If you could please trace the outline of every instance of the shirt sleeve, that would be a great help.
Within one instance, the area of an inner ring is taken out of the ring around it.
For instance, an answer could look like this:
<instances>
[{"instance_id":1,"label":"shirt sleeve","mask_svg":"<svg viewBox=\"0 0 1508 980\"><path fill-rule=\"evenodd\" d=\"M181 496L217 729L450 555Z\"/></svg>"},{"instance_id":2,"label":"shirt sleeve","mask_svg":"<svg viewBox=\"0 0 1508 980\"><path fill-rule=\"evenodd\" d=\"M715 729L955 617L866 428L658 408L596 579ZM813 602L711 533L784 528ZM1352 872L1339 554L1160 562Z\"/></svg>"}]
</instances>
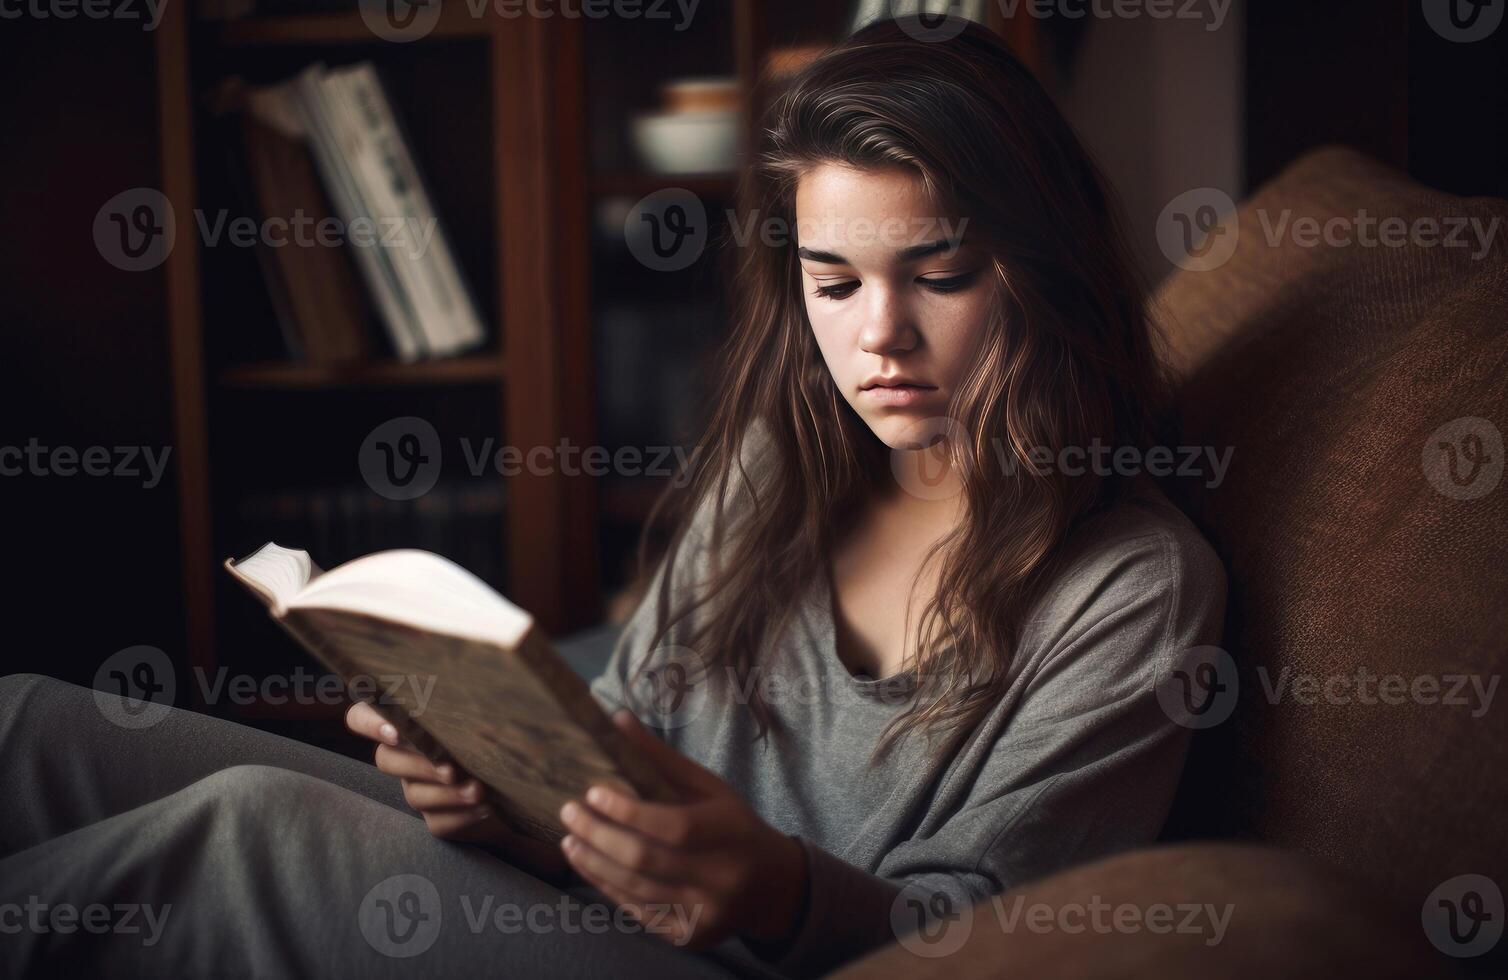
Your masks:
<instances>
[{"instance_id":1,"label":"shirt sleeve","mask_svg":"<svg viewBox=\"0 0 1508 980\"><path fill-rule=\"evenodd\" d=\"M1029 618L1017 653L1027 661L1007 697L1019 700L990 716L987 732L960 748L961 763L950 766L915 834L885 854L873 875L806 842L810 882L803 917L793 937L780 949L753 949L776 970L794 976L815 976L900 937L909 942L946 940L948 922L995 912L992 904L972 908L986 898L1057 870L1153 841L1167 818L1192 731L1163 708L1156 691L1187 650L1219 642L1225 603L1225 572L1209 545L1192 530L1188 537L1159 531L1112 543L1069 571Z\"/></svg>"}]
</instances>

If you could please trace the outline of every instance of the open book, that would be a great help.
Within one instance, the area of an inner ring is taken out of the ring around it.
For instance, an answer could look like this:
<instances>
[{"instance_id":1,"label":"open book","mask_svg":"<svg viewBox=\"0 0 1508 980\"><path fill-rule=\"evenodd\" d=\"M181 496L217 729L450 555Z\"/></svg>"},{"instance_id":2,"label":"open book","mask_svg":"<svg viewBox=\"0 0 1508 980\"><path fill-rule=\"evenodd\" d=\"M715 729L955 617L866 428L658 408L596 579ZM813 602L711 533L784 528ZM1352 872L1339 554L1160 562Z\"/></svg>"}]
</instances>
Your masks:
<instances>
[{"instance_id":1,"label":"open book","mask_svg":"<svg viewBox=\"0 0 1508 980\"><path fill-rule=\"evenodd\" d=\"M580 796L593 781L626 784L645 799L667 802L676 798L656 769L631 750L583 682L554 650L530 617L467 571L439 556L415 549L375 553L323 573L306 553L269 543L242 559L225 562L227 569L265 602L272 616L328 668L343 678L352 694L370 702L417 749L436 762L452 762L487 786L487 801L520 833L551 842L565 835L557 814L566 799Z\"/></svg>"}]
</instances>

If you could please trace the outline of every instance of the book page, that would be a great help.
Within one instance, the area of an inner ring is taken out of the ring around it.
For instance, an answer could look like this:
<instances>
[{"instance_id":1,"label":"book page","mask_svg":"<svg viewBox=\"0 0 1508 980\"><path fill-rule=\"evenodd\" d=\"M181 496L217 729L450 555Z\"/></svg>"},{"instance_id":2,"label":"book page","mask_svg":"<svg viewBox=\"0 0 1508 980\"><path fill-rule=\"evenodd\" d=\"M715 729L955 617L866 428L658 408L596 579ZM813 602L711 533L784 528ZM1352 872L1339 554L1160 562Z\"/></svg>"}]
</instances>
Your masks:
<instances>
[{"instance_id":1,"label":"book page","mask_svg":"<svg viewBox=\"0 0 1508 980\"><path fill-rule=\"evenodd\" d=\"M231 573L264 599L279 614L308 583L321 576L322 572L305 551L286 548L269 541L250 555L239 560L227 561L226 566Z\"/></svg>"},{"instance_id":2,"label":"book page","mask_svg":"<svg viewBox=\"0 0 1508 980\"><path fill-rule=\"evenodd\" d=\"M532 617L502 597L474 575L449 560L428 552L404 549L377 553L349 562L325 574L285 604L288 608L341 610L403 623L413 628L514 648L532 625Z\"/></svg>"}]
</instances>

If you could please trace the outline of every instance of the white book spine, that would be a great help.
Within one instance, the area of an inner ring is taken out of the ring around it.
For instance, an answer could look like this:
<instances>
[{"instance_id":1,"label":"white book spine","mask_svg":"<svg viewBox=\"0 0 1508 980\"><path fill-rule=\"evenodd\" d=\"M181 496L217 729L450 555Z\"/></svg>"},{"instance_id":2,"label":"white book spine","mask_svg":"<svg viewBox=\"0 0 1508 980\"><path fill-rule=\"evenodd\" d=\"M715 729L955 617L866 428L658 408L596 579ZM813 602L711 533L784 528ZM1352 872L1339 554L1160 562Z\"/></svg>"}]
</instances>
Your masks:
<instances>
[{"instance_id":1,"label":"white book spine","mask_svg":"<svg viewBox=\"0 0 1508 980\"><path fill-rule=\"evenodd\" d=\"M359 106L371 109L364 116L373 129L373 137L396 169L397 184L403 189L405 203L421 227L432 232L432 239L424 252L423 261L428 279L454 333L456 350L474 347L485 339L485 330L479 313L468 290L414 159L398 125L396 115L374 67L364 61L348 70Z\"/></svg>"},{"instance_id":2,"label":"white book spine","mask_svg":"<svg viewBox=\"0 0 1508 980\"><path fill-rule=\"evenodd\" d=\"M348 233L357 220L370 221L370 216L340 144L332 106L325 100L321 79L325 75L323 65L313 65L299 75L295 83L298 104L305 117L315 158L333 205ZM381 249L349 244L400 358L404 362L416 361L425 353L418 331L415 315L390 262Z\"/></svg>"},{"instance_id":3,"label":"white book spine","mask_svg":"<svg viewBox=\"0 0 1508 980\"><path fill-rule=\"evenodd\" d=\"M387 256L408 298L430 354L444 356L454 352L458 345L440 300L424 271L418 236L424 228L415 219L411 203L402 192L399 177L375 135L352 84L351 69L339 69L325 74L322 83L323 93L334 110L340 140L374 222L378 241L373 247Z\"/></svg>"}]
</instances>

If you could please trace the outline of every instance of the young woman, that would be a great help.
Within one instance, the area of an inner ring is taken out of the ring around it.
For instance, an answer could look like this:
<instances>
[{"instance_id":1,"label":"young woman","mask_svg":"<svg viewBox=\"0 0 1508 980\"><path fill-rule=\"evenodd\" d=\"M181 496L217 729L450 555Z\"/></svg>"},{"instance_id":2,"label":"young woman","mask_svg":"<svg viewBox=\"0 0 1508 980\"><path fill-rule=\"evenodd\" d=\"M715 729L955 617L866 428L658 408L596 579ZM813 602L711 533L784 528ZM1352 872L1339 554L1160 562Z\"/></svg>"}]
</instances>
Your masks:
<instances>
[{"instance_id":1,"label":"young woman","mask_svg":"<svg viewBox=\"0 0 1508 980\"><path fill-rule=\"evenodd\" d=\"M33 678L8 681L2 763L22 789L7 805L0 900L172 905L158 938L37 930L10 945L33 966L50 952L126 972L389 975L415 967L431 973L722 975L725 970L815 975L920 927L930 939L972 903L1041 875L1155 838L1170 807L1189 732L1161 707L1155 690L1187 649L1218 642L1226 589L1221 563L1187 520L1138 472L1167 405L1142 303L1102 178L1044 92L990 32L972 26L949 40L927 41L890 22L864 30L804 70L776 103L742 204L761 232L741 247L741 302L708 429L684 487L660 515L671 542L594 693L683 795L677 804L651 804L601 786L563 808L567 836L558 851L511 837L463 774L435 768L363 705L349 711L350 728L378 742L375 769L183 711L139 732L110 729L79 690ZM560 884L620 915L606 931L524 916L510 933L489 909L556 907ZM637 920L671 943L624 933Z\"/></svg>"}]
</instances>

